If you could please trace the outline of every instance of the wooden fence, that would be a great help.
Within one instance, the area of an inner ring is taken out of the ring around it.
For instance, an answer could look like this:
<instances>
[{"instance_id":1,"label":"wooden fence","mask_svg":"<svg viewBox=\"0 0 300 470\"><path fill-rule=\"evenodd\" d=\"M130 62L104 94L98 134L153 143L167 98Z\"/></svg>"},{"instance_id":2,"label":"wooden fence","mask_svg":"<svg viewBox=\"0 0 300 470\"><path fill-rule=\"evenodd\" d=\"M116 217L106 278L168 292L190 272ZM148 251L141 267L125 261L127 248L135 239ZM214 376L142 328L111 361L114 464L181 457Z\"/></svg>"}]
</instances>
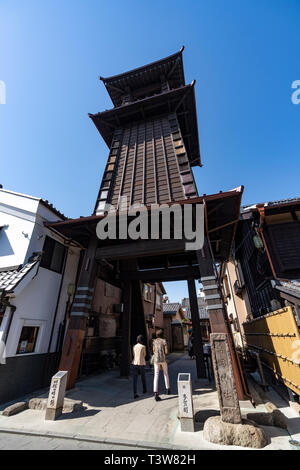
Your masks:
<instances>
[{"instance_id":1,"label":"wooden fence","mask_svg":"<svg viewBox=\"0 0 300 470\"><path fill-rule=\"evenodd\" d=\"M246 337L247 343L249 349L259 353L261 361L265 366L274 372L275 376L279 379L289 388L300 395L300 334L293 312L292 307L288 307L278 310L243 324Z\"/></svg>"}]
</instances>

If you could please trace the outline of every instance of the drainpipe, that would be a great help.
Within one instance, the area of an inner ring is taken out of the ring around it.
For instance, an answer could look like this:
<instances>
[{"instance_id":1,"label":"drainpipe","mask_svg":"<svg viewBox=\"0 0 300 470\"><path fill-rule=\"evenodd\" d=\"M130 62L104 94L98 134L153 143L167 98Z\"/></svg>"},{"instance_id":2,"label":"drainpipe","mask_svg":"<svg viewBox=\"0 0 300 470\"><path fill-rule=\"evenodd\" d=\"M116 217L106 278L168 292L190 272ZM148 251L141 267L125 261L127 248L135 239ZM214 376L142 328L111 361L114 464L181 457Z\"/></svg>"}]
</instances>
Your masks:
<instances>
[{"instance_id":1,"label":"drainpipe","mask_svg":"<svg viewBox=\"0 0 300 470\"><path fill-rule=\"evenodd\" d=\"M0 360L0 364L3 364L2 359L4 359L4 363L5 365L6 353L6 345L10 330L14 313L16 309L16 306L12 305L9 303L7 297L5 300L4 297L1 301L4 306L4 316L8 307L10 310L6 324L4 328L3 335L1 338L1 343ZM2 348L2 345L4 345L4 348Z\"/></svg>"},{"instance_id":2,"label":"drainpipe","mask_svg":"<svg viewBox=\"0 0 300 470\"><path fill-rule=\"evenodd\" d=\"M47 352L48 354L50 353L51 345L53 337L54 330L56 321L58 308L60 300L61 292L64 279L65 270L68 256L69 254L69 243L68 245L67 252L65 256L63 268L61 275L61 280L58 294L55 311L53 320L52 325L49 343Z\"/></svg>"},{"instance_id":3,"label":"drainpipe","mask_svg":"<svg viewBox=\"0 0 300 470\"><path fill-rule=\"evenodd\" d=\"M263 231L263 226L265 218L265 210L264 205L257 204L256 207L259 213L260 217L260 223L258 229L258 231L262 239L267 255L271 268L274 278L274 279L278 280L278 278L274 267L273 264L271 256L266 242Z\"/></svg>"},{"instance_id":4,"label":"drainpipe","mask_svg":"<svg viewBox=\"0 0 300 470\"><path fill-rule=\"evenodd\" d=\"M5 345L8 338L11 326L14 313L17 307L9 303L4 302L5 306L6 304L6 308L8 307L11 309L9 318L7 327L4 335L4 338L1 340L5 343Z\"/></svg>"},{"instance_id":5,"label":"drainpipe","mask_svg":"<svg viewBox=\"0 0 300 470\"><path fill-rule=\"evenodd\" d=\"M66 264L69 252L69 244L68 242L67 252L65 256L62 273L61 274L61 280L56 305L54 316L52 324L50 338L48 346L47 353L43 378L43 386L48 385L48 375L49 361L49 357L54 330L57 314L60 298L63 283L65 271Z\"/></svg>"},{"instance_id":6,"label":"drainpipe","mask_svg":"<svg viewBox=\"0 0 300 470\"><path fill-rule=\"evenodd\" d=\"M67 323L69 315L71 311L71 307L75 296L78 284L79 276L83 267L83 263L84 257L86 250L84 247L80 252L79 259L77 267L76 277L74 285L75 286L74 293L72 296L68 296L68 299L66 303L64 318L63 320L61 332L61 336L62 337L58 338L56 349L56 353L57 352L61 355L65 337Z\"/></svg>"}]
</instances>

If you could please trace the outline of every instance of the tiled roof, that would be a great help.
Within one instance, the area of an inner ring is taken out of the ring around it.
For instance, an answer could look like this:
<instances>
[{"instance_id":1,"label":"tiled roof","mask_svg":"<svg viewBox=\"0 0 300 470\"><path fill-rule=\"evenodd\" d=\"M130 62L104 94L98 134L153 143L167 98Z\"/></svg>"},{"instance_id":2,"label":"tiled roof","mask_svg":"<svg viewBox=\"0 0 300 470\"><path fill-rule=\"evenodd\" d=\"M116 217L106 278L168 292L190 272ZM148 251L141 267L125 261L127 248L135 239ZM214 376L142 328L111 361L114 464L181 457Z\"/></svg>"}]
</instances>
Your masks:
<instances>
[{"instance_id":1,"label":"tiled roof","mask_svg":"<svg viewBox=\"0 0 300 470\"><path fill-rule=\"evenodd\" d=\"M275 201L271 201L262 203L266 207L281 205L290 203L299 202L300 202L300 198L299 197L296 197L292 198ZM251 209L256 209L256 205L258 204L253 204L251 205L242 206L241 208L241 212L246 212Z\"/></svg>"},{"instance_id":2,"label":"tiled roof","mask_svg":"<svg viewBox=\"0 0 300 470\"><path fill-rule=\"evenodd\" d=\"M209 319L208 313L205 307L199 307L199 318L202 319ZM191 319L191 312L190 307L187 307L186 310L186 318Z\"/></svg>"},{"instance_id":3,"label":"tiled roof","mask_svg":"<svg viewBox=\"0 0 300 470\"><path fill-rule=\"evenodd\" d=\"M20 282L31 270L40 260L40 255L33 255L30 259L26 264L18 268L11 268L4 271L0 271L0 292L3 291L10 293L14 291L14 290Z\"/></svg>"},{"instance_id":4,"label":"tiled roof","mask_svg":"<svg viewBox=\"0 0 300 470\"><path fill-rule=\"evenodd\" d=\"M287 281L282 281L275 285L275 287L280 291L296 297L299 298L300 298L300 283L299 281L285 282Z\"/></svg>"},{"instance_id":5,"label":"tiled roof","mask_svg":"<svg viewBox=\"0 0 300 470\"><path fill-rule=\"evenodd\" d=\"M181 304L179 303L163 303L163 313L167 315L168 314L173 314L175 315L180 307L181 307Z\"/></svg>"},{"instance_id":6,"label":"tiled roof","mask_svg":"<svg viewBox=\"0 0 300 470\"><path fill-rule=\"evenodd\" d=\"M57 209L53 206L54 205L47 200L41 199L40 198L40 202L54 213L59 217L64 220L68 220L68 217L67 217Z\"/></svg>"}]
</instances>

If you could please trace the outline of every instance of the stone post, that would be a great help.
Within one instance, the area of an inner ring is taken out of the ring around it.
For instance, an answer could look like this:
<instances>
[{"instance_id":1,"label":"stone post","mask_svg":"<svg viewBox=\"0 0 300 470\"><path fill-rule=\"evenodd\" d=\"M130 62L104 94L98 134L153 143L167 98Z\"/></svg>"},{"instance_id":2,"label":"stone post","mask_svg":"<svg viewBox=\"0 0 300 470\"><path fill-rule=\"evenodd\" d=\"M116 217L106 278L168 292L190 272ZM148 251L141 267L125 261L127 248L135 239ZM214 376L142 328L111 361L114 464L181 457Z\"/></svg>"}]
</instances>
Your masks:
<instances>
[{"instance_id":1,"label":"stone post","mask_svg":"<svg viewBox=\"0 0 300 470\"><path fill-rule=\"evenodd\" d=\"M212 333L210 337L211 341L211 345L212 359L218 395L220 407L221 417L222 421L229 423L237 424L242 423L240 408L236 390L233 370L230 352L228 342L228 338L226 333Z\"/></svg>"},{"instance_id":2,"label":"stone post","mask_svg":"<svg viewBox=\"0 0 300 470\"><path fill-rule=\"evenodd\" d=\"M186 432L195 432L194 419L194 412L193 407L192 392L191 375L188 373L179 373L178 376L178 396L179 412L179 416L181 427L181 431Z\"/></svg>"},{"instance_id":3,"label":"stone post","mask_svg":"<svg viewBox=\"0 0 300 470\"><path fill-rule=\"evenodd\" d=\"M212 358L217 390L219 399L221 416L210 417L205 421L203 431L203 438L208 441L216 444L229 445L235 445L243 447L257 448L261 448L267 445L267 439L263 429L259 428L254 422L246 419L242 420L238 398L235 384L234 375L228 341L228 337L226 333L215 333L211 334L211 342Z\"/></svg>"},{"instance_id":4,"label":"stone post","mask_svg":"<svg viewBox=\"0 0 300 470\"><path fill-rule=\"evenodd\" d=\"M45 416L45 420L54 420L62 414L62 412L64 401L65 393L67 382L68 371L58 371L52 378L49 393L46 412Z\"/></svg>"}]
</instances>

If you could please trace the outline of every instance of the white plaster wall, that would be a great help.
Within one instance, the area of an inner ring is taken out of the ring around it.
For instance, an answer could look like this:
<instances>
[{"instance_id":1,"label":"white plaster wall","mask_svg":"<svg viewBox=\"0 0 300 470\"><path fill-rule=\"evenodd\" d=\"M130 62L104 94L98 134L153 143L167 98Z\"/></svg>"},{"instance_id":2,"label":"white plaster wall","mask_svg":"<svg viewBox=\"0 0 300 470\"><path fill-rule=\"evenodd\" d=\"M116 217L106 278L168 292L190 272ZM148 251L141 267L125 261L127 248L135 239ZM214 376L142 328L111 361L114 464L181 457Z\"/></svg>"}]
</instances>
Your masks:
<instances>
[{"instance_id":1,"label":"white plaster wall","mask_svg":"<svg viewBox=\"0 0 300 470\"><path fill-rule=\"evenodd\" d=\"M68 251L64 277L57 312L50 352L54 351L56 346L59 324L63 321L68 298L67 294L68 284L75 283L80 253L80 249L75 247L68 248L64 239L59 235L54 233L44 226L44 222L62 220L37 198L0 189L0 226L7 226L0 231L0 268L7 268L26 263L33 253L42 251L46 235L50 236L67 247ZM11 298L11 304L17 307L15 311L7 340L6 351L6 357L15 356L21 332L23 326L40 326L39 333L34 354L48 353L49 342L60 289L62 275L46 269L39 266L37 274L21 292L18 296Z\"/></svg>"},{"instance_id":2,"label":"white plaster wall","mask_svg":"<svg viewBox=\"0 0 300 470\"><path fill-rule=\"evenodd\" d=\"M236 295L233 287L237 277L234 263L233 261L229 261L226 266L226 273L228 280L230 291L231 297L228 301L227 309L228 315L232 314L234 318L238 318L239 323L241 330L240 332L233 331L233 335L235 340L236 345L243 347L243 339L244 333L242 324L246 321L247 313L247 307L243 296L242 298Z\"/></svg>"},{"instance_id":3,"label":"white plaster wall","mask_svg":"<svg viewBox=\"0 0 300 470\"><path fill-rule=\"evenodd\" d=\"M14 192L2 188L0 191L0 201L1 205L6 206L9 208L13 208L18 209L26 213L27 212L32 213L36 213L39 202L39 198L32 196Z\"/></svg>"},{"instance_id":4,"label":"white plaster wall","mask_svg":"<svg viewBox=\"0 0 300 470\"><path fill-rule=\"evenodd\" d=\"M22 213L22 211L15 211L15 216L2 211L8 209L0 205L0 226L5 226L0 231L0 268L4 268L19 265L24 263L34 227L35 214L31 212L31 215Z\"/></svg>"},{"instance_id":5,"label":"white plaster wall","mask_svg":"<svg viewBox=\"0 0 300 470\"><path fill-rule=\"evenodd\" d=\"M61 277L61 274L40 267L36 276L24 289L17 297L11 300L11 304L17 306L13 319L7 341L6 351L7 357L15 356L22 328L26 321L26 326L39 326L40 328L36 347L34 353L47 353L49 341L51 331L52 321L56 307L57 299Z\"/></svg>"},{"instance_id":6,"label":"white plaster wall","mask_svg":"<svg viewBox=\"0 0 300 470\"><path fill-rule=\"evenodd\" d=\"M12 192L4 189L0 189L0 226L4 226L0 232L0 268L7 268L26 263L33 252L41 251L43 246L45 233L48 231L44 226L44 222L48 221L53 222L61 219L41 202L40 199L30 196Z\"/></svg>"}]
</instances>

